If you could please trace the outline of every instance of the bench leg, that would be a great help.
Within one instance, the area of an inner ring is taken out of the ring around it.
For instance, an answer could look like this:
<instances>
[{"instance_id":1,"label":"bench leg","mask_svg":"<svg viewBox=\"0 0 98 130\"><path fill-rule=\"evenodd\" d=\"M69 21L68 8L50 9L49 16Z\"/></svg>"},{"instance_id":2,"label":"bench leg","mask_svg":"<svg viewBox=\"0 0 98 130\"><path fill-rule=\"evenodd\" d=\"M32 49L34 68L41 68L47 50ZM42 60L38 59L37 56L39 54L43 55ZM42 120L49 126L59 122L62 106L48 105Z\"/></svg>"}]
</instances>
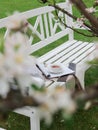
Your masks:
<instances>
[{"instance_id":1,"label":"bench leg","mask_svg":"<svg viewBox=\"0 0 98 130\"><path fill-rule=\"evenodd\" d=\"M85 89L84 84L85 71L86 71L88 67L87 64L84 64L80 65L82 64L78 65L73 63L70 63L69 66L69 68L73 70L74 72L75 70L75 74L77 77L78 78L83 90Z\"/></svg>"},{"instance_id":2,"label":"bench leg","mask_svg":"<svg viewBox=\"0 0 98 130\"><path fill-rule=\"evenodd\" d=\"M83 70L79 70L81 71L76 72L76 75L78 78L83 90L85 90L85 85L84 81L85 75L85 71Z\"/></svg>"},{"instance_id":3,"label":"bench leg","mask_svg":"<svg viewBox=\"0 0 98 130\"><path fill-rule=\"evenodd\" d=\"M85 90L85 82L84 84L85 74L86 70L91 66L85 62L87 61L82 62L84 63L77 64L71 63L69 64L69 68L75 71L75 74L77 77L78 78L83 90Z\"/></svg>"},{"instance_id":4,"label":"bench leg","mask_svg":"<svg viewBox=\"0 0 98 130\"><path fill-rule=\"evenodd\" d=\"M38 114L36 110L31 110L30 125L31 129L32 130L40 130L40 120Z\"/></svg>"},{"instance_id":5,"label":"bench leg","mask_svg":"<svg viewBox=\"0 0 98 130\"><path fill-rule=\"evenodd\" d=\"M37 108L31 107L22 107L24 108L17 109L13 112L15 112L19 114L21 114L29 117L30 119L30 130L40 130L40 121L37 110L35 109Z\"/></svg>"}]
</instances>

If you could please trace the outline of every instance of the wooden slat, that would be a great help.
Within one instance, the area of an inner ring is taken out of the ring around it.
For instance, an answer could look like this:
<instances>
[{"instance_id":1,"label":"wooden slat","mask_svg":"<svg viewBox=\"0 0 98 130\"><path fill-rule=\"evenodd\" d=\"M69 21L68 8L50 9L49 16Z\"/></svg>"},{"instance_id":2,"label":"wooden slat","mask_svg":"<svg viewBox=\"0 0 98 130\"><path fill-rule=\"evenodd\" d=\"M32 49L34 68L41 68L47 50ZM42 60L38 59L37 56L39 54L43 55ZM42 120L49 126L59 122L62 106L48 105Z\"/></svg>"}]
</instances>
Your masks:
<instances>
[{"instance_id":1,"label":"wooden slat","mask_svg":"<svg viewBox=\"0 0 98 130\"><path fill-rule=\"evenodd\" d=\"M55 41L59 39L68 34L68 29L65 29L65 30L55 34L55 35L48 38L33 45L31 47L29 51L31 52L29 53L32 53L44 47L49 44L50 44Z\"/></svg>"},{"instance_id":2,"label":"wooden slat","mask_svg":"<svg viewBox=\"0 0 98 130\"><path fill-rule=\"evenodd\" d=\"M41 35L43 38L44 40L45 36L44 27L42 18L42 14L40 17L40 23Z\"/></svg>"},{"instance_id":3,"label":"wooden slat","mask_svg":"<svg viewBox=\"0 0 98 130\"><path fill-rule=\"evenodd\" d=\"M39 15L39 17L38 15L34 25L34 29L39 33L38 37L42 40L45 39L44 35L44 31L42 19L42 15ZM39 25L40 29L40 32L37 30ZM37 35L37 34L36 33L36 35Z\"/></svg>"},{"instance_id":4,"label":"wooden slat","mask_svg":"<svg viewBox=\"0 0 98 130\"><path fill-rule=\"evenodd\" d=\"M66 60L71 58L72 60L71 56L72 57L76 54L78 53L78 50L80 54L82 48L86 47L87 43L84 44L79 44L79 46L78 46L74 49L72 50L61 58L57 61L54 63L58 63L59 62L60 63Z\"/></svg>"},{"instance_id":5,"label":"wooden slat","mask_svg":"<svg viewBox=\"0 0 98 130\"><path fill-rule=\"evenodd\" d=\"M50 28L50 32L52 36L54 33L53 24L53 20L52 22L53 18L53 15L50 13L52 12L48 13L49 20Z\"/></svg>"},{"instance_id":6,"label":"wooden slat","mask_svg":"<svg viewBox=\"0 0 98 130\"><path fill-rule=\"evenodd\" d=\"M84 42L84 43L80 41L75 42L77 41L72 42L74 41L70 42L68 42L63 44L60 46L56 48L50 52L46 54L40 58L39 59L40 62L45 62L47 64L55 62L56 63L61 63L61 62L67 65L71 62L73 61L74 63L78 62L84 58L95 49L94 44L91 44L87 42Z\"/></svg>"},{"instance_id":7,"label":"wooden slat","mask_svg":"<svg viewBox=\"0 0 98 130\"><path fill-rule=\"evenodd\" d=\"M55 55L60 52L64 49L64 45L66 45L66 49L67 48L72 45L77 41L75 40L71 41L68 41L57 47L44 55L37 59L41 62L44 62L48 60L46 59L49 59Z\"/></svg>"},{"instance_id":8,"label":"wooden slat","mask_svg":"<svg viewBox=\"0 0 98 130\"><path fill-rule=\"evenodd\" d=\"M62 49L61 50L59 49L60 47L58 48L60 53L58 53L58 50L55 49L54 53L55 52L55 55L54 54L51 54L51 57L50 57L50 54L48 53L48 56L46 56L44 57L44 62L46 62L46 63L51 63L52 62L58 63L59 62L59 63L62 62L62 60L67 59L69 57L74 54L73 53L75 53L76 50L79 50L81 48L87 45L86 44L81 44L82 43L81 41L76 43L73 43L74 45L72 46L72 44L64 44L64 45L62 45L62 47L61 47ZM75 44L76 44L76 47L75 47ZM64 52L61 51L64 50ZM65 55L62 54L64 53ZM50 57L50 60L49 57ZM70 48L72 48L70 49ZM54 56L56 56L54 57ZM59 57L59 56L61 56ZM53 57L51 58L51 57ZM55 58L55 57L57 57ZM57 55L58 54L58 55ZM45 58L46 57L46 58ZM53 59L53 60L52 60ZM48 61L47 60L48 60Z\"/></svg>"},{"instance_id":9,"label":"wooden slat","mask_svg":"<svg viewBox=\"0 0 98 130\"><path fill-rule=\"evenodd\" d=\"M51 35L54 35L56 33L58 26L61 30L61 31L65 29L65 26L63 25L55 19L55 15L51 12L49 12L48 15L49 19L50 29ZM57 14L61 17L61 16L65 18L64 16L66 15L62 16L62 14L64 13L60 12ZM59 14L60 14L61 15L59 15Z\"/></svg>"},{"instance_id":10,"label":"wooden slat","mask_svg":"<svg viewBox=\"0 0 98 130\"><path fill-rule=\"evenodd\" d=\"M84 53L76 59L71 62L76 64L82 61L83 59L84 61L84 58L89 56L93 51L94 53L95 47L94 46L90 48L89 49L89 50ZM89 59L88 58L88 60L89 60Z\"/></svg>"},{"instance_id":11,"label":"wooden slat","mask_svg":"<svg viewBox=\"0 0 98 130\"><path fill-rule=\"evenodd\" d=\"M81 42L76 42L78 43L75 43L67 47L66 48L66 43L64 47L63 45L63 50L59 51L61 52L59 54L57 50L54 51L58 54L51 56L53 57L46 62L47 63L51 63L56 61L63 57L63 56L67 54L74 49L79 46L80 43L81 45ZM60 49L60 46L59 47Z\"/></svg>"},{"instance_id":12,"label":"wooden slat","mask_svg":"<svg viewBox=\"0 0 98 130\"><path fill-rule=\"evenodd\" d=\"M84 54L86 57L86 54L84 53L88 52L89 54L89 51L88 51L92 46L93 45L89 44L88 45L82 48L80 48L82 49L78 51L69 58L66 60L62 62L67 63L69 63L76 59L80 56Z\"/></svg>"},{"instance_id":13,"label":"wooden slat","mask_svg":"<svg viewBox=\"0 0 98 130\"><path fill-rule=\"evenodd\" d=\"M49 36L49 32L48 23L47 16L48 15L44 14L44 19L45 27L46 35L47 39Z\"/></svg>"}]
</instances>

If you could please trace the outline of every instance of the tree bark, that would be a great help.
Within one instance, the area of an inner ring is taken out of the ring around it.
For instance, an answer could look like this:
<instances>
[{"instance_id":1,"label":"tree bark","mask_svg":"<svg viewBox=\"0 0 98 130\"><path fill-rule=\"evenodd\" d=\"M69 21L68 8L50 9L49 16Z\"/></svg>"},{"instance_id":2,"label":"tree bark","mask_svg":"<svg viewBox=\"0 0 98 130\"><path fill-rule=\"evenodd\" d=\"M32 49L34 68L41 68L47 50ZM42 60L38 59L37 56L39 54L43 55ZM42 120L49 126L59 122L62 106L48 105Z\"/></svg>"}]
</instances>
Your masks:
<instances>
[{"instance_id":1,"label":"tree bark","mask_svg":"<svg viewBox=\"0 0 98 130\"><path fill-rule=\"evenodd\" d=\"M93 15L87 12L86 9L87 8L83 1L81 0L70 0L77 8L89 21L93 27L97 29L97 31L98 31L97 27L98 29L98 19Z\"/></svg>"}]
</instances>

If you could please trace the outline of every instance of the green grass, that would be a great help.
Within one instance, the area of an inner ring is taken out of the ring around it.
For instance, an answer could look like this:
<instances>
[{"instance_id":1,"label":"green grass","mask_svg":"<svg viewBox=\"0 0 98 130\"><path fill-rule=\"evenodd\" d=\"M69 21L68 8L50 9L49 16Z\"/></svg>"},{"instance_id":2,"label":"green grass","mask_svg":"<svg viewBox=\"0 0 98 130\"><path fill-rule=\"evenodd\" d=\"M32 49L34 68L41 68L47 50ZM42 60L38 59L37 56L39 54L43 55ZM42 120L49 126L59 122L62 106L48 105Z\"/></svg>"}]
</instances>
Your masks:
<instances>
[{"instance_id":1,"label":"green grass","mask_svg":"<svg viewBox=\"0 0 98 130\"><path fill-rule=\"evenodd\" d=\"M0 19L8 16L13 14L14 11L24 12L25 11L33 9L37 7L43 6L43 4L42 4L36 0L0 0ZM4 29L0 29L0 38L4 35L5 31L5 27Z\"/></svg>"},{"instance_id":2,"label":"green grass","mask_svg":"<svg viewBox=\"0 0 98 130\"><path fill-rule=\"evenodd\" d=\"M0 18L2 18L7 16L11 14L15 11L20 11L21 12L32 9L37 7L42 6L42 4L38 2L36 1L38 0L0 0Z\"/></svg>"},{"instance_id":3,"label":"green grass","mask_svg":"<svg viewBox=\"0 0 98 130\"><path fill-rule=\"evenodd\" d=\"M82 110L78 110L72 117L72 118L65 120L61 117L60 113L56 113L53 119L53 123L49 126L48 126L43 122L41 122L41 130L98 130L98 107L92 107L92 108L86 111ZM21 115L19 115L16 113L11 113L10 117L9 118L8 122L6 126L7 126L7 130L30 130L29 122L29 118Z\"/></svg>"},{"instance_id":4,"label":"green grass","mask_svg":"<svg viewBox=\"0 0 98 130\"><path fill-rule=\"evenodd\" d=\"M16 113L11 113L8 120L7 130L30 130L30 124L29 126L30 122L29 117L23 116L25 115L20 115ZM22 122L23 122L23 123L22 124Z\"/></svg>"},{"instance_id":5,"label":"green grass","mask_svg":"<svg viewBox=\"0 0 98 130\"><path fill-rule=\"evenodd\" d=\"M98 130L98 107L93 107L87 111L81 110L77 111L70 120L66 120L62 122L62 118L59 113L55 116L53 122L51 126L46 126L43 121L41 124L41 130ZM12 14L13 11L17 10L21 12L32 9L43 5L36 1L38 0L0 0L0 18L6 17L8 14ZM29 130L29 119L23 116L18 115L14 113L11 113L10 115L7 123L2 122L0 125L1 126L7 127L8 130ZM97 82L98 82L98 68L97 68L94 66L91 67L86 73L85 80L86 86L88 86ZM48 52L51 48L55 48L55 46L59 45L63 41L66 39L64 37L61 42L61 40L56 42L55 45L49 46L45 49L42 49L40 52L42 53L38 53L37 52L38 56L43 54L47 50ZM92 41L96 39L94 38L88 38L84 36L78 35L80 34L75 33L75 38L81 40L88 41ZM3 35L5 30L3 29L1 30L0 31L0 39ZM91 5L93 0L86 0L86 3ZM76 14L79 15L77 12L79 11L75 11Z\"/></svg>"},{"instance_id":6,"label":"green grass","mask_svg":"<svg viewBox=\"0 0 98 130\"><path fill-rule=\"evenodd\" d=\"M62 121L62 119L59 113L55 116L54 120L51 126L46 129L49 130L97 130L98 128L98 121L97 119L98 115L97 110L98 112L98 107L94 107L96 108L92 108L87 111L80 110L75 113L72 117L72 118L68 120ZM43 124L43 128L40 130L46 130Z\"/></svg>"}]
</instances>

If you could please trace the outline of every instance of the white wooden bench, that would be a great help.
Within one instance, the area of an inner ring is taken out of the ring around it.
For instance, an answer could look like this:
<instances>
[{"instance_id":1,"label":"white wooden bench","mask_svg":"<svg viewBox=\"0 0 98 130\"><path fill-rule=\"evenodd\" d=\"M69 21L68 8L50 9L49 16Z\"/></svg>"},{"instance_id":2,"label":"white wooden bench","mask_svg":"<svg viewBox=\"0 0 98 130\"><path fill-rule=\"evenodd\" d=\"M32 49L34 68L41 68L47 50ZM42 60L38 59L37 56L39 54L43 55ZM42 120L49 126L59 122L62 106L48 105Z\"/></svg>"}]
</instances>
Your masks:
<instances>
[{"instance_id":1,"label":"white wooden bench","mask_svg":"<svg viewBox=\"0 0 98 130\"><path fill-rule=\"evenodd\" d=\"M29 16L36 19L33 25L34 26L30 25L29 26L39 39L39 41L35 44L33 44L30 48L30 53L32 53L39 50L44 47L50 44L52 45L50 46L54 46L55 43L52 42L58 42L59 39L63 39L61 38L64 37L68 36L68 40L65 42L64 42L59 46L45 54L38 58L38 60L39 62L48 64L53 63L61 63L65 65L66 66L68 66L75 71L75 74L78 78L81 84L83 89L84 89L84 78L86 70L90 67L86 62L90 60L94 59L95 55L95 47L94 43L90 43L76 40L74 40L74 33L71 29L67 28L66 28L55 19L54 10L54 8L53 7L45 6L47 7L43 7L35 9L30 12L30 14L28 13ZM59 12L59 15L65 17L66 24L70 26L74 25L73 24L73 20L70 17L66 15L61 12ZM64 2L66 3L62 3L58 5L60 6L71 13L72 13L72 8L68 1ZM48 48L47 46L46 48Z\"/></svg>"},{"instance_id":2,"label":"white wooden bench","mask_svg":"<svg viewBox=\"0 0 98 130\"><path fill-rule=\"evenodd\" d=\"M29 28L33 31L31 32L36 34L36 37L31 38L32 44L37 39L38 41L34 44L30 45L30 48L28 48L29 53L33 53L50 44L52 45L50 46L54 46L55 43L52 42L58 42L59 39L63 39L61 38L64 37L68 36L68 39L59 46L54 49L43 55L38 58L38 61L42 63L42 62L47 64L50 63L61 63L65 65L66 66L68 66L75 71L75 74L78 78L81 84L83 89L85 89L84 84L84 78L86 70L90 67L86 62L86 61L94 59L95 55L96 52L94 43L90 43L76 40L74 40L74 33L71 29L67 28L66 28L55 19L54 12L54 8L49 6L45 6L47 7L43 7L31 10L20 14L20 15L24 15L27 19L33 19L33 24L29 24ZM39 130L40 128L39 121L37 115L35 118L36 113L34 109L34 111L30 109L30 111L28 108L20 110L18 112L25 115L30 116L31 120L31 130ZM60 6L71 13L72 13L72 8L70 4L69 6L68 0L65 0L67 1L58 5ZM73 24L73 20L70 17L66 15L61 12L59 12L59 15L62 16L66 17L65 19L67 24L70 26L74 25ZM1 20L1 27L4 27L6 22L7 18Z\"/></svg>"},{"instance_id":3,"label":"white wooden bench","mask_svg":"<svg viewBox=\"0 0 98 130\"><path fill-rule=\"evenodd\" d=\"M59 40L63 38L64 41L62 43L62 39L61 42L62 44L54 49L53 49L47 53L46 53L38 58L38 60L39 62L48 64L53 63L61 63L66 66L68 66L75 71L75 74L78 78L81 84L83 89L85 88L84 82L84 78L86 70L91 66L86 63L86 62L90 60L94 59L96 52L95 48L95 44L93 43L86 42L80 41L74 39L74 33L72 29L67 28L55 19L55 15L54 14L55 10L54 8L49 6L44 6L46 7L42 7L28 11L19 14L21 18L21 15L28 19L32 20L33 22L30 23L29 26L34 36L30 38L30 43L27 44L33 43L27 49L29 53L33 53L37 51L42 51L39 49L45 48L43 47L49 48L48 45L50 45L53 47L58 41ZM65 19L66 24L70 26L74 26L72 18L66 15L61 12L59 12L59 15ZM69 3L68 0L65 1L67 2L61 3L58 5L63 8L69 12L72 13L72 7ZM0 28L5 27L8 17L0 20ZM68 40L64 40L64 36L66 38L67 36ZM8 31L5 32L8 33Z\"/></svg>"},{"instance_id":4,"label":"white wooden bench","mask_svg":"<svg viewBox=\"0 0 98 130\"><path fill-rule=\"evenodd\" d=\"M66 66L68 66L75 71L75 74L78 78L83 88L84 89L85 89L84 84L84 78L86 70L90 67L86 62L86 61L94 59L95 53L96 52L95 49L94 43L90 43L76 40L74 40L74 35L73 31L65 27L55 20L55 17L53 13L55 8L47 6L45 7L43 7L32 10L27 13L27 17L30 18L32 18L31 17L35 19L35 21L32 26L31 23L29 26L32 30L37 36L39 40L36 44L34 44L28 49L30 54L31 53L32 53L39 50L44 47L50 44L53 46L54 42L62 38L62 37L66 37L68 34L68 40L59 46L45 54L38 58L38 60L39 62L48 64L49 63L61 63L65 65ZM32 113L31 116L30 116L32 120L31 122L33 121L36 122L35 125L31 123L31 130L40 130L38 118L35 118L36 121L34 121L34 118L32 118ZM72 9L71 4L70 6L68 2L64 3L62 3L59 5L63 8L64 8L71 13L72 13ZM59 11L59 15L64 16L65 16L66 24L71 25L69 26L73 25L73 20L69 17L60 12ZM25 113L27 115L28 115L28 111L27 114ZM33 40L34 42L34 39Z\"/></svg>"}]
</instances>

